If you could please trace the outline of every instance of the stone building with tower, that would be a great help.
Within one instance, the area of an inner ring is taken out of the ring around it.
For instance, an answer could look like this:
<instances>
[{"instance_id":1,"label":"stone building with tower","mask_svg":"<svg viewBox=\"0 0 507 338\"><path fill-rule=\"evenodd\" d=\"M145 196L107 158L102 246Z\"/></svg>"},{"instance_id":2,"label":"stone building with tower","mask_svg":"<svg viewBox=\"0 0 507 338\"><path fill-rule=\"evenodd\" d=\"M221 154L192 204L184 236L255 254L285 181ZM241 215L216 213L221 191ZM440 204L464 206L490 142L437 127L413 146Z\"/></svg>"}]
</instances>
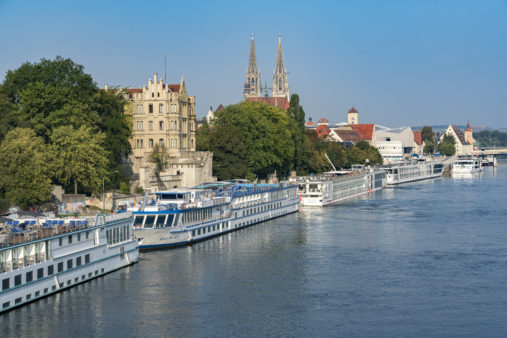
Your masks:
<instances>
[{"instance_id":1,"label":"stone building with tower","mask_svg":"<svg viewBox=\"0 0 507 338\"><path fill-rule=\"evenodd\" d=\"M261 75L257 66L254 38L252 33L251 40L250 53L248 66L246 74L246 78L243 90L244 94L244 99L248 101L259 102L263 102L278 107L286 109L289 107L290 95L288 82L287 71L285 68L280 33L278 36L278 47L271 91L271 97L269 94L267 84L262 88Z\"/></svg>"},{"instance_id":2,"label":"stone building with tower","mask_svg":"<svg viewBox=\"0 0 507 338\"><path fill-rule=\"evenodd\" d=\"M183 76L179 84L165 84L155 73L153 79L148 79L148 85L141 88L130 88L125 90L125 97L129 102L127 111L131 111L132 115L133 130L131 163L134 176L141 187L156 190L163 188L169 189L174 187L191 186L213 180L212 173L212 152L196 152L196 130L195 97L188 95L185 82ZM160 179L156 179L154 170L155 166L150 160L150 156L156 145L167 152L167 165L162 172L158 175Z\"/></svg>"}]
</instances>

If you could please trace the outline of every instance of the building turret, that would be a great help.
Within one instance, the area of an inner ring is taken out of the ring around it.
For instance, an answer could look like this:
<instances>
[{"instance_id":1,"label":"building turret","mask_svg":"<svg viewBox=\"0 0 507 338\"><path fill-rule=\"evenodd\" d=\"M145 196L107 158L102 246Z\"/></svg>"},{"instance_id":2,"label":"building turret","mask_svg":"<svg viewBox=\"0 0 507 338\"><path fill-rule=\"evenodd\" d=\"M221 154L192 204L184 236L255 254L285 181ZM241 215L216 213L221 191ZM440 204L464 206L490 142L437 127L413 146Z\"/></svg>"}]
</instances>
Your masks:
<instances>
[{"instance_id":1,"label":"building turret","mask_svg":"<svg viewBox=\"0 0 507 338\"><path fill-rule=\"evenodd\" d=\"M254 41L254 37L252 33L251 38L251 44L249 61L244 88L244 98L253 97L261 97L261 77L257 67Z\"/></svg>"},{"instance_id":2,"label":"building turret","mask_svg":"<svg viewBox=\"0 0 507 338\"><path fill-rule=\"evenodd\" d=\"M472 145L476 142L475 141L473 137L473 132L469 122L467 122L467 127L464 134L465 138L465 141Z\"/></svg>"},{"instance_id":3,"label":"building turret","mask_svg":"<svg viewBox=\"0 0 507 338\"><path fill-rule=\"evenodd\" d=\"M348 112L348 123L349 125L353 125L358 124L358 112L353 106Z\"/></svg>"},{"instance_id":4,"label":"building turret","mask_svg":"<svg viewBox=\"0 0 507 338\"><path fill-rule=\"evenodd\" d=\"M273 78L272 97L286 97L288 101L290 98L289 88L287 76L287 72L284 66L284 62L283 55L281 40L281 34L278 35L278 48L277 53L276 64Z\"/></svg>"}]
</instances>

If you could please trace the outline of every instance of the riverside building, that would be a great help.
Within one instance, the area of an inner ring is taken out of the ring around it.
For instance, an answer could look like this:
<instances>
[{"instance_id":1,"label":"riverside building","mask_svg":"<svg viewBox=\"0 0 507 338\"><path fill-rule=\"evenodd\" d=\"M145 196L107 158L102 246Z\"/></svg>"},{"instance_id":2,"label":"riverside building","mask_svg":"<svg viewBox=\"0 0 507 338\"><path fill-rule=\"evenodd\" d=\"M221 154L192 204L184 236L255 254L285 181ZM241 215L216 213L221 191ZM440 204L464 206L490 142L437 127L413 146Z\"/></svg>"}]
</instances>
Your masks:
<instances>
[{"instance_id":1,"label":"riverside building","mask_svg":"<svg viewBox=\"0 0 507 338\"><path fill-rule=\"evenodd\" d=\"M130 102L126 111L130 111L132 115L133 130L131 163L134 176L138 179L140 187L151 188L153 192L161 188L169 188L195 185L213 180L212 173L212 152L196 152L196 129L195 96L188 95L185 82L183 76L179 84L165 84L155 73L152 80L148 79L148 85L141 88L132 88L126 89L126 99ZM155 145L164 146L167 152L168 164L156 177L154 170L155 166L149 159Z\"/></svg>"}]
</instances>

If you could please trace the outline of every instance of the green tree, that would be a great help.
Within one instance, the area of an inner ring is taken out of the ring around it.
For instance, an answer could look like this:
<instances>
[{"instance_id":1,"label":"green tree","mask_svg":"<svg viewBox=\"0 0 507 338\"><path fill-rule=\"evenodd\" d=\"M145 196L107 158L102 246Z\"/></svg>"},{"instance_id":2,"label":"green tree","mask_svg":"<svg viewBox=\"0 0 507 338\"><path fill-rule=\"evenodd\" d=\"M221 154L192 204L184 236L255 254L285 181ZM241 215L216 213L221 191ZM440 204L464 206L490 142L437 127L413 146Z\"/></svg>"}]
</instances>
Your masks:
<instances>
[{"instance_id":1,"label":"green tree","mask_svg":"<svg viewBox=\"0 0 507 338\"><path fill-rule=\"evenodd\" d=\"M290 119L284 110L280 108L270 106L264 103L250 102L246 101L241 103L229 106L217 115L214 121L214 129L219 127L228 128L237 127L242 136L242 139L244 143L246 152L246 164L249 173L263 178L276 171L278 173L283 175L288 174L292 167L294 152L294 145L290 128Z\"/></svg>"},{"instance_id":2,"label":"green tree","mask_svg":"<svg viewBox=\"0 0 507 338\"><path fill-rule=\"evenodd\" d=\"M444 155L449 156L451 156L455 154L456 153L456 149L454 144L446 142L441 142L438 147L439 152Z\"/></svg>"},{"instance_id":3,"label":"green tree","mask_svg":"<svg viewBox=\"0 0 507 338\"><path fill-rule=\"evenodd\" d=\"M99 146L108 154L107 172L123 172L121 165L131 152L131 148L129 140L132 134L132 126L124 112L125 103L119 91L105 91L98 89L91 76L84 72L84 67L75 63L70 59L58 57L53 60L44 59L36 63L25 63L16 70L8 71L5 80L0 86L0 139L10 130L19 126L33 129L37 135L43 137L45 142L48 146L52 143L51 138L55 130L65 126L69 126L78 131L82 126L89 128L91 135L99 132L105 135ZM114 175L117 180L128 181L123 175ZM85 192L92 192L87 188L83 185ZM88 165L83 162L83 168ZM64 183L57 180L55 183Z\"/></svg>"},{"instance_id":4,"label":"green tree","mask_svg":"<svg viewBox=\"0 0 507 338\"><path fill-rule=\"evenodd\" d=\"M429 154L433 154L435 149L435 146L434 133L431 126L424 126L421 131L421 135L422 139L425 144L423 151L424 153Z\"/></svg>"},{"instance_id":5,"label":"green tree","mask_svg":"<svg viewBox=\"0 0 507 338\"><path fill-rule=\"evenodd\" d=\"M432 143L428 143L430 144L425 144L424 149L423 147L423 152L426 154L433 154L435 149L435 145Z\"/></svg>"},{"instance_id":6,"label":"green tree","mask_svg":"<svg viewBox=\"0 0 507 338\"><path fill-rule=\"evenodd\" d=\"M110 156L103 146L105 135L101 132L96 132L92 128L85 126L75 129L71 126L61 126L52 131L51 138L50 155L53 167L55 178L64 185L74 182L74 193L77 194L78 190L78 182L86 191L97 192L102 188L102 179L109 180L108 175L108 157Z\"/></svg>"},{"instance_id":7,"label":"green tree","mask_svg":"<svg viewBox=\"0 0 507 338\"><path fill-rule=\"evenodd\" d=\"M196 150L201 151L209 151L211 146L210 142L211 134L210 126L207 121L206 119L203 119L201 126L196 132Z\"/></svg>"},{"instance_id":8,"label":"green tree","mask_svg":"<svg viewBox=\"0 0 507 338\"><path fill-rule=\"evenodd\" d=\"M34 205L38 205L46 201L50 198L51 190L50 167L47 155L46 147L42 138L36 136L34 130L23 128L17 128L9 131L0 146L0 182L0 191L14 204L22 208Z\"/></svg>"},{"instance_id":9,"label":"green tree","mask_svg":"<svg viewBox=\"0 0 507 338\"><path fill-rule=\"evenodd\" d=\"M305 128L305 113L302 107L299 103L299 96L296 94L292 94L290 100L290 107L288 108L287 113L289 116L291 123L292 138L294 143L294 152L293 167L300 172L303 170L303 158L305 155L305 145L306 141Z\"/></svg>"},{"instance_id":10,"label":"green tree","mask_svg":"<svg viewBox=\"0 0 507 338\"><path fill-rule=\"evenodd\" d=\"M254 178L253 172L249 172L247 165L247 152L241 131L240 129L233 125L222 124L218 124L210 135L210 149L213 153L213 172L219 180L226 180L236 178Z\"/></svg>"},{"instance_id":11,"label":"green tree","mask_svg":"<svg viewBox=\"0 0 507 338\"><path fill-rule=\"evenodd\" d=\"M439 143L438 148L439 152L444 155L448 156L452 156L456 153L456 149L455 145L456 141L454 137L448 134L445 134L441 142Z\"/></svg>"},{"instance_id":12,"label":"green tree","mask_svg":"<svg viewBox=\"0 0 507 338\"><path fill-rule=\"evenodd\" d=\"M149 157L149 161L155 165L154 172L156 177L159 190L165 190L167 189L160 176L160 173L164 171L168 164L169 157L167 149L163 143L160 147L159 144L155 144L152 152Z\"/></svg>"}]
</instances>

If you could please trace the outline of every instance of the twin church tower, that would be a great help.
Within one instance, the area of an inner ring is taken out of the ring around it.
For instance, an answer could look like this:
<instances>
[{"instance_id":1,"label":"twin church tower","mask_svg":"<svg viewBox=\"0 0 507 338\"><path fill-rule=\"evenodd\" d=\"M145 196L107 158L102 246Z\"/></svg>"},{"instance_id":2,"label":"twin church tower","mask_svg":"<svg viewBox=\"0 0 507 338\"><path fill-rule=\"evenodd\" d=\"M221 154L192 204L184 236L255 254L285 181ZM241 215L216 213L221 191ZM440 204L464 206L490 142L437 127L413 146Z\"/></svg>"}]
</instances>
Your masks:
<instances>
[{"instance_id":1,"label":"twin church tower","mask_svg":"<svg viewBox=\"0 0 507 338\"><path fill-rule=\"evenodd\" d=\"M268 89L266 84L264 87L264 95L262 95L262 91L261 76L257 66L254 40L253 33L251 39L251 44L249 61L244 88L244 99L251 101L263 101L269 104L285 108L289 101L290 97L288 81L287 76L287 72L284 66L284 62L281 41L281 34L278 35L278 46L275 70L273 75L272 96L268 98Z\"/></svg>"}]
</instances>

